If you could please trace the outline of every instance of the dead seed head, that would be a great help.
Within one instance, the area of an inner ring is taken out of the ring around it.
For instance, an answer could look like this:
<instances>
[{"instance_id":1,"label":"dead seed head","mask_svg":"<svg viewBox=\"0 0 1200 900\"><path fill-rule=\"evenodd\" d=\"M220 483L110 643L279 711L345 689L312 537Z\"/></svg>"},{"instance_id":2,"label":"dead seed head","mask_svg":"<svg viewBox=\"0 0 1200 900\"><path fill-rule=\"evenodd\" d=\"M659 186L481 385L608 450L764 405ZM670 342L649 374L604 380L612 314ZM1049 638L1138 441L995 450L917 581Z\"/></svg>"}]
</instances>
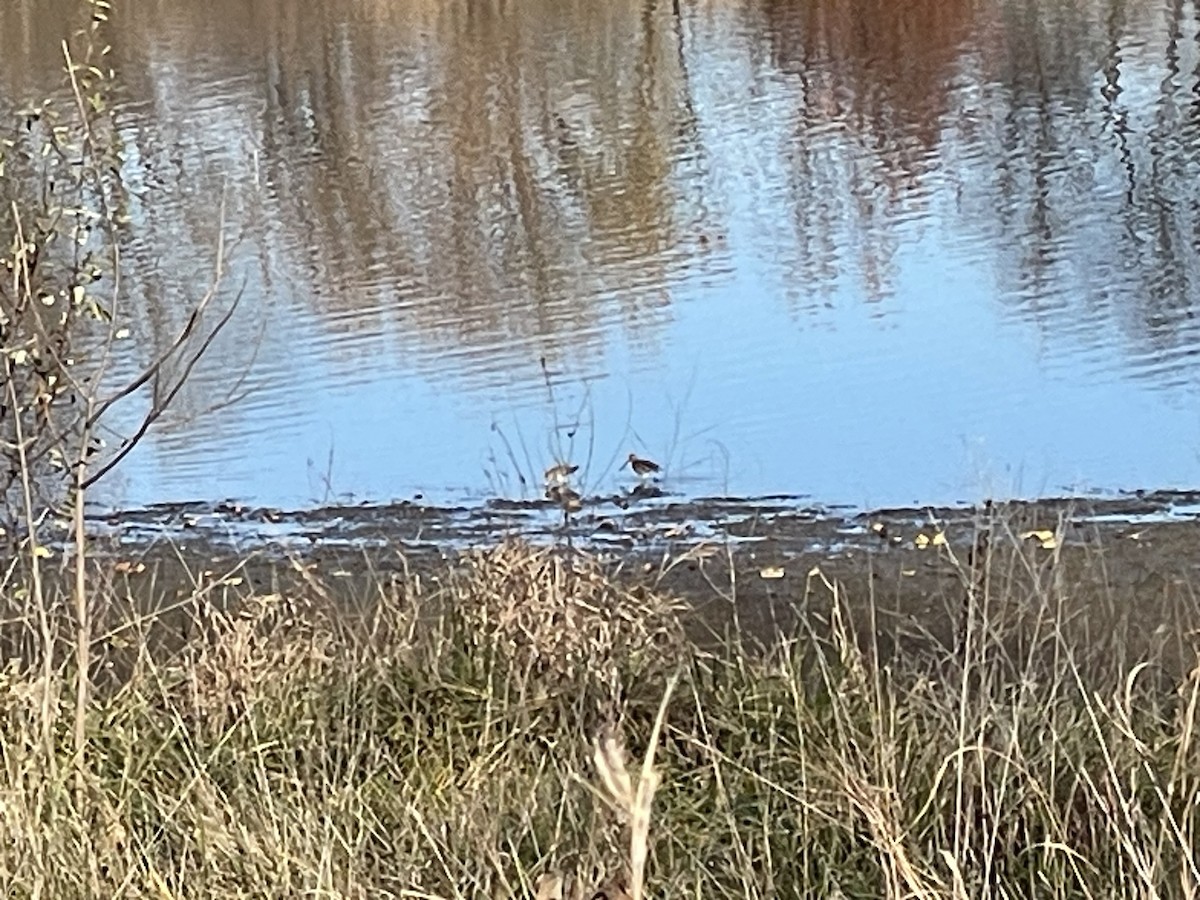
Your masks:
<instances>
[{"instance_id":1,"label":"dead seed head","mask_svg":"<svg viewBox=\"0 0 1200 900\"><path fill-rule=\"evenodd\" d=\"M678 614L682 606L672 599L623 586L594 559L554 548L538 548L522 542L507 542L498 547L472 555L465 579L456 586L455 601L463 605L479 634L514 655L519 665L569 678L598 675L604 678L623 660L634 660L643 665L667 665L674 656L669 650L683 646Z\"/></svg>"}]
</instances>

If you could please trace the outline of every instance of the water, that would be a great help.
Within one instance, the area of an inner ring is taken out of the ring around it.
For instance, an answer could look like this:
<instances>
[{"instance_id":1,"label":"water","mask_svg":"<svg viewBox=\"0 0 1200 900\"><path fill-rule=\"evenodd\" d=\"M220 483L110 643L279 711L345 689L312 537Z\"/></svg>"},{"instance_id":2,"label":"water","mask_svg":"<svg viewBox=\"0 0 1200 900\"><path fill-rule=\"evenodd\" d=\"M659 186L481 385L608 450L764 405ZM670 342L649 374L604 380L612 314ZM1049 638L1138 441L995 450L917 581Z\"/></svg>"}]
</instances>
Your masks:
<instances>
[{"instance_id":1,"label":"water","mask_svg":"<svg viewBox=\"0 0 1200 900\"><path fill-rule=\"evenodd\" d=\"M665 489L684 496L789 494L858 507L1200 485L1200 324L1200 11L1195 3L826 0L580 4L549 0L399 4L335 0L302 10L281 0L117 4L109 36L124 89L117 119L125 149L124 177L134 197L126 254L128 295L138 306L126 367L164 347L208 284L222 215L231 251L220 303L242 296L235 320L157 428L102 487L110 505L227 498L293 508L340 500L464 500L537 494L541 469L560 457L582 464L587 489L605 491L632 480L619 466L631 449L665 464ZM54 86L71 3L28 0L0 11L0 91L15 98ZM139 411L134 405L116 425L128 431Z\"/></svg>"}]
</instances>

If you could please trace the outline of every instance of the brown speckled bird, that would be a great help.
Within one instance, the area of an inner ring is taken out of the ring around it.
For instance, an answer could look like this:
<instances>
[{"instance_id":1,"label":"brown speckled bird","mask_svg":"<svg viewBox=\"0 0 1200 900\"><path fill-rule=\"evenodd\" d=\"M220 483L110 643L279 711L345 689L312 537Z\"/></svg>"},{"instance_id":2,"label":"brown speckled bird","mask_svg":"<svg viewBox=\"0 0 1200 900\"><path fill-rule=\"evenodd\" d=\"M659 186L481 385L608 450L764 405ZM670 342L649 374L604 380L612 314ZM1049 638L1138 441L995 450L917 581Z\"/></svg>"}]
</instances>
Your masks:
<instances>
[{"instance_id":1,"label":"brown speckled bird","mask_svg":"<svg viewBox=\"0 0 1200 900\"><path fill-rule=\"evenodd\" d=\"M544 479L547 484L563 484L567 482L570 476L578 470L579 466L564 462L553 465L544 471Z\"/></svg>"},{"instance_id":2,"label":"brown speckled bird","mask_svg":"<svg viewBox=\"0 0 1200 900\"><path fill-rule=\"evenodd\" d=\"M548 500L562 507L564 514L568 514L580 511L583 505L583 499L581 495L564 484L552 484L547 486L545 495Z\"/></svg>"},{"instance_id":3,"label":"brown speckled bird","mask_svg":"<svg viewBox=\"0 0 1200 900\"><path fill-rule=\"evenodd\" d=\"M661 466L654 461L638 457L635 453L630 453L627 460L628 464L636 475L643 478L650 476L661 471Z\"/></svg>"}]
</instances>

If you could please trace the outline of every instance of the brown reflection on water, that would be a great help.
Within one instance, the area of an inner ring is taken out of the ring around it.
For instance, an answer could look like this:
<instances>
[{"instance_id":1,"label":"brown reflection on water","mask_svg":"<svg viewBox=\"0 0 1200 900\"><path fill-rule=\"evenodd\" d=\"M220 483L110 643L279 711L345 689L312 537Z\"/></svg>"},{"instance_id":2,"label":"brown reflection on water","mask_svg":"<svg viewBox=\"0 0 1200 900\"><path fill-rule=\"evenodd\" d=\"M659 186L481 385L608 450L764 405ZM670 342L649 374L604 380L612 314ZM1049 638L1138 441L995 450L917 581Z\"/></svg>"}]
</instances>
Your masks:
<instances>
[{"instance_id":1,"label":"brown reflection on water","mask_svg":"<svg viewBox=\"0 0 1200 900\"><path fill-rule=\"evenodd\" d=\"M285 390L289 370L320 362L348 385L390 366L477 387L542 390L540 360L583 380L613 374L615 346L646 371L663 361L685 306L709 290L723 303L768 306L762 356L788 351L779 331L821 323L849 329L838 313L870 303L871 315L903 315L938 290L941 271L970 265L987 281L986 301L1060 348L1061 366L1130 371L1168 385L1194 375L1200 269L1200 9L1185 2L1044 4L1028 0L757 0L733 3L650 0L408 3L142 0L116 6L110 35L123 90L118 113L133 200L131 293L148 304L138 335L147 356L170 341L205 285L223 205L234 255L228 294L245 289L240 338L226 341L184 409L201 409L214 384L254 363L266 392ZM80 8L69 0L12 0L0 15L0 94L14 98L61 82L58 43ZM726 337L716 328L698 344L675 353L701 358ZM963 335L966 359L989 335Z\"/></svg>"},{"instance_id":2,"label":"brown reflection on water","mask_svg":"<svg viewBox=\"0 0 1200 900\"><path fill-rule=\"evenodd\" d=\"M805 124L812 128L829 121L846 119L871 138L887 169L910 177L926 168L925 152L937 145L940 136L939 119L949 109L949 79L959 58L962 42L971 32L987 25L973 0L916 0L894 4L883 0L827 0L823 2L790 2L786 0L764 0L762 7L774 62L782 72L796 76L802 82Z\"/></svg>"},{"instance_id":3,"label":"brown reflection on water","mask_svg":"<svg viewBox=\"0 0 1200 900\"><path fill-rule=\"evenodd\" d=\"M1198 333L1194 319L1200 287L1197 251L1200 246L1200 143L1200 67L1198 11L1175 2L1159 6L1106 3L1084 8L1065 6L1052 17L1039 16L1032 6L1006 7L1009 53L1000 59L993 80L1003 119L993 116L995 153L981 158L965 174L980 213L964 223L979 233L982 214L994 214L999 232L993 239L1008 277L1004 299L1023 320L1036 322L1051 339L1071 336L1085 343L1121 343L1133 364L1132 371L1159 380L1168 370L1177 370L1168 380L1193 372ZM996 158L992 177L981 169Z\"/></svg>"},{"instance_id":4,"label":"brown reflection on water","mask_svg":"<svg viewBox=\"0 0 1200 900\"><path fill-rule=\"evenodd\" d=\"M795 120L787 152L792 169L788 193L793 212L797 251L796 276L812 284L835 279L848 267L856 268L867 299L880 300L892 293L897 220L924 213L927 203L923 179L936 167L944 117L951 113L953 81L964 40L972 33L993 31L972 0L915 0L898 4L887 0L828 0L820 2L765 1L761 7L774 65L797 83ZM828 164L832 150L839 164Z\"/></svg>"},{"instance_id":5,"label":"brown reflection on water","mask_svg":"<svg viewBox=\"0 0 1200 900\"><path fill-rule=\"evenodd\" d=\"M604 317L614 315L640 330L663 323L657 290L632 289L669 282L679 241L673 168L687 117L678 46L670 20L652 5L539 3L425 5L400 11L392 4L331 4L301 12L290 4L236 3L201 9L188 4L161 4L116 22L125 69L146 78L131 91L154 105L147 113L158 125L144 156L194 148L196 120L179 112L198 103L238 117L210 123L216 144L228 142L233 157L212 165L218 146L178 174L214 197L220 179L252 180L263 189L238 218L247 238L259 246L265 271L288 273L333 329L378 332L399 315L405 333L421 335L422 352L434 355L476 348L471 367L477 372L559 355L565 341L577 357L599 354ZM591 300L619 293L615 309ZM196 253L209 234L184 242Z\"/></svg>"},{"instance_id":6,"label":"brown reflection on water","mask_svg":"<svg viewBox=\"0 0 1200 900\"><path fill-rule=\"evenodd\" d=\"M886 299L894 289L899 222L926 216L938 188L953 188L960 229L997 253L1018 311L1041 321L1049 308L1108 307L1106 300L1065 285L1060 267L1089 268L1075 248L1100 245L1144 277L1147 335L1194 292L1194 186L1198 109L1195 10L1180 2L1128 11L1123 4L1042 5L961 0L770 0L719 10L647 0L598 4L549 2L440 4L224 2L203 5L161 1L115 8L113 56L128 90L132 180L145 179L144 231L173 236L166 272L194 271L212 241L213 215L221 195L263 281L286 277L335 333L400 327L429 353L476 348L472 366L498 370L564 350L595 360L610 320L646 340L670 320L661 289L704 266L710 238L729 228L718 203L705 204L711 172L739 161L714 159L701 134L689 66L704 75L710 50L754 60L762 46L791 98L792 115L756 123L778 138L751 146L782 155L789 176L781 194L763 186L759 208L787 216L789 245L771 249L799 282L830 291L849 274L868 299ZM56 80L58 43L79 3L12 3L0 39L9 64L1 73L11 94ZM1126 184L1103 222L1087 212L1099 187L1082 167L1119 166ZM1142 63L1153 67L1157 85L1131 106L1126 82ZM713 15L723 23L723 35L705 29ZM766 91L760 66L751 92Z\"/></svg>"}]
</instances>

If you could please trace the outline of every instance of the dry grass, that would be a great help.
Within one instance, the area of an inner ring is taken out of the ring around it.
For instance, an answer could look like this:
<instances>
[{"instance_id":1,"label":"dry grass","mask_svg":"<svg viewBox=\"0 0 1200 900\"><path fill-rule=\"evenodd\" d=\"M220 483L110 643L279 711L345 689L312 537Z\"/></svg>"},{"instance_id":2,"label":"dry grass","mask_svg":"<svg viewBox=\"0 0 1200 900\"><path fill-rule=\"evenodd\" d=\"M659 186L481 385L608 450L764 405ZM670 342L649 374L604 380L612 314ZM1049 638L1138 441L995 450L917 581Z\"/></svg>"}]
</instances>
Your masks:
<instances>
[{"instance_id":1,"label":"dry grass","mask_svg":"<svg viewBox=\"0 0 1200 900\"><path fill-rule=\"evenodd\" d=\"M502 658L511 676L516 676L521 683L532 682L542 691L553 691L556 685L572 687L586 686L588 693L604 699L609 707L619 703L627 687L621 679L622 670L632 668L661 683L682 662L685 648L679 618L683 604L640 587L630 587L611 577L594 557L557 548L536 548L521 542L508 542L490 550L468 554L462 574L451 579L449 593L459 618L456 623L474 637L477 647L486 655Z\"/></svg>"},{"instance_id":2,"label":"dry grass","mask_svg":"<svg viewBox=\"0 0 1200 900\"><path fill-rule=\"evenodd\" d=\"M698 654L681 638L677 603L610 578L593 559L569 551L508 544L470 556L433 578L379 579L372 602L350 607L313 574L295 595L257 593L235 579L198 579L183 601L191 631L184 642L155 641L152 620L128 616L96 643L96 656L119 673L93 694L86 718L85 790L78 792L73 767L70 663L45 671L40 659L11 660L0 676L0 889L8 897L521 897L554 898L703 896L972 897L1192 897L1200 890L1195 844L1200 821L1199 666L1174 677L1152 657L1117 672L1053 627L1037 636L1023 659L985 610L1004 607L1003 597L977 597L963 649L883 660L853 628L836 584L825 588L826 624L776 636L763 653L747 654L736 641L723 652ZM1037 602L1048 611L1067 600L1048 587ZM9 610L19 609L20 581L4 587ZM1032 627L1011 616L1004 629Z\"/></svg>"}]
</instances>

